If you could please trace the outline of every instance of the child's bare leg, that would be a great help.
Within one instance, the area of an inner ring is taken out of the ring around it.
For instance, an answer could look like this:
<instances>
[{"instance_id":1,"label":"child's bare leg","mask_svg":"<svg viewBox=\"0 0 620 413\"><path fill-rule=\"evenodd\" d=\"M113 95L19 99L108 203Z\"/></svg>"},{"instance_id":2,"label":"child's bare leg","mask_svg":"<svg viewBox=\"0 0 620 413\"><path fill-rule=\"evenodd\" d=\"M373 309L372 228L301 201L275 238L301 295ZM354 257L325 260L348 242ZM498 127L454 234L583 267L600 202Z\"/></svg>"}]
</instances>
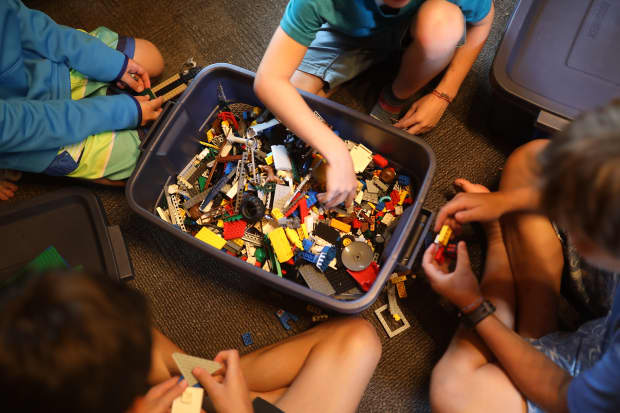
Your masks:
<instances>
[{"instance_id":1,"label":"child's bare leg","mask_svg":"<svg viewBox=\"0 0 620 413\"><path fill-rule=\"evenodd\" d=\"M260 349L241 358L241 366L252 394L260 396L275 404L284 411L307 412L355 412L381 355L381 345L373 326L365 320L357 318L349 318L328 322L276 344Z\"/></svg>"},{"instance_id":2,"label":"child's bare leg","mask_svg":"<svg viewBox=\"0 0 620 413\"><path fill-rule=\"evenodd\" d=\"M400 99L407 99L419 90L444 69L452 59L457 45L465 30L465 20L459 7L447 0L427 0L422 4L410 29L412 42L406 50L403 56L398 74L392 85L392 90L395 96Z\"/></svg>"},{"instance_id":3,"label":"child's bare leg","mask_svg":"<svg viewBox=\"0 0 620 413\"><path fill-rule=\"evenodd\" d=\"M172 354L176 352L184 353L180 348L158 330L153 328L152 331L152 356L151 371L149 372L148 383L152 385L160 383L179 373L177 367L172 358Z\"/></svg>"},{"instance_id":4,"label":"child's bare leg","mask_svg":"<svg viewBox=\"0 0 620 413\"><path fill-rule=\"evenodd\" d=\"M472 330L460 326L450 344L446 352L432 372L430 396L433 411L442 412L487 411L522 412L524 408L524 400L501 368L491 362L494 358L486 346ZM515 298L514 283L499 222L495 221L484 225L487 238L487 256L481 286L482 294L497 307L497 316L509 327L514 328ZM483 186L472 184L465 180L456 180L460 187L466 192L488 192Z\"/></svg>"},{"instance_id":5,"label":"child's bare leg","mask_svg":"<svg viewBox=\"0 0 620 413\"><path fill-rule=\"evenodd\" d=\"M106 178L102 178L98 179L94 179L89 181L101 185L118 187L123 187L126 185L126 181L111 180Z\"/></svg>"},{"instance_id":6,"label":"child's bare leg","mask_svg":"<svg viewBox=\"0 0 620 413\"><path fill-rule=\"evenodd\" d=\"M517 288L517 331L524 337L540 337L557 329L557 308L564 262L562 245L548 217L535 213L513 213L501 218L504 236ZM536 156L547 144L547 140L536 140L520 147L511 155L506 164L500 185L500 190L512 189L530 185L536 182L535 170Z\"/></svg>"},{"instance_id":7,"label":"child's bare leg","mask_svg":"<svg viewBox=\"0 0 620 413\"><path fill-rule=\"evenodd\" d=\"M134 60L142 66L148 73L150 77L157 77L163 72L164 66L164 60L160 52L156 46L148 40L137 38L135 40L135 47Z\"/></svg>"}]
</instances>

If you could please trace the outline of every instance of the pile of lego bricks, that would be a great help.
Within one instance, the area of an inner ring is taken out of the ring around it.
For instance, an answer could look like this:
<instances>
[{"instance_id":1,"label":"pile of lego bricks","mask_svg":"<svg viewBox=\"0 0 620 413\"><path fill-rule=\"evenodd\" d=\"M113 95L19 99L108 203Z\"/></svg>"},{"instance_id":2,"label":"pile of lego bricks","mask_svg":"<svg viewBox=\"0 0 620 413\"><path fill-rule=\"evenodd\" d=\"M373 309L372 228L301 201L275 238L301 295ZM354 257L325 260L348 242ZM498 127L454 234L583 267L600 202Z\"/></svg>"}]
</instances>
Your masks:
<instances>
[{"instance_id":1,"label":"pile of lego bricks","mask_svg":"<svg viewBox=\"0 0 620 413\"><path fill-rule=\"evenodd\" d=\"M326 210L317 202L317 195L325 190L326 163L321 156L292 133L266 110L245 105L250 110L234 113L220 90L219 108L210 128L199 139L201 149L177 176L175 184L165 185L161 204L155 208L162 219L206 243L276 275L293 280L321 293L341 299L357 298L371 287L379 271L378 259L402 211L413 199L410 177L398 174L385 158L372 152L362 144L346 141L359 182L358 189L353 206L347 209L342 206Z\"/></svg>"}]
</instances>

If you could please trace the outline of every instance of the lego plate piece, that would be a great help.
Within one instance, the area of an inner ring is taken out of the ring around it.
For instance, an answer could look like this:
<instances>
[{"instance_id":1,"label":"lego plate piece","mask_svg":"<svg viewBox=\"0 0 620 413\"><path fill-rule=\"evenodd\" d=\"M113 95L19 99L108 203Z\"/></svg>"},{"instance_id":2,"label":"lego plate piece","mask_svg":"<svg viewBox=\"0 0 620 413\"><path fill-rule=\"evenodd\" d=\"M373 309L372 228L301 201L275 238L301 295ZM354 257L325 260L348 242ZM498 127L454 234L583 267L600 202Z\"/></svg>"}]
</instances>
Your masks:
<instances>
[{"instance_id":1,"label":"lego plate piece","mask_svg":"<svg viewBox=\"0 0 620 413\"><path fill-rule=\"evenodd\" d=\"M388 308L387 304L376 309L375 312L376 315L389 337L391 338L397 335L410 328L410 324L401 312L399 315L400 319L403 323L401 327L394 329L391 328L386 321L383 314Z\"/></svg>"},{"instance_id":2,"label":"lego plate piece","mask_svg":"<svg viewBox=\"0 0 620 413\"><path fill-rule=\"evenodd\" d=\"M379 271L377 263L373 261L368 267L361 271L357 271L347 270L347 271L358 283L364 291L368 291L375 280Z\"/></svg>"},{"instance_id":3,"label":"lego plate piece","mask_svg":"<svg viewBox=\"0 0 620 413\"><path fill-rule=\"evenodd\" d=\"M325 275L321 272L316 269L313 265L306 264L299 267L299 273L301 274L305 281L311 289L322 293L326 295L332 295L336 293L335 289L332 286Z\"/></svg>"},{"instance_id":4,"label":"lego plate piece","mask_svg":"<svg viewBox=\"0 0 620 413\"><path fill-rule=\"evenodd\" d=\"M193 368L199 367L205 370L210 374L212 374L223 367L220 363L210 360L188 355L180 353L173 353L172 357L179 370L188 383L188 388L193 386L199 382L192 373Z\"/></svg>"},{"instance_id":5,"label":"lego plate piece","mask_svg":"<svg viewBox=\"0 0 620 413\"><path fill-rule=\"evenodd\" d=\"M367 268L371 264L373 257L373 252L371 247L364 242L360 242L356 241L349 244L342 250L341 258L344 265L351 271L361 271Z\"/></svg>"},{"instance_id":6,"label":"lego plate piece","mask_svg":"<svg viewBox=\"0 0 620 413\"><path fill-rule=\"evenodd\" d=\"M171 413L200 413L201 411L204 394L204 389L200 387L188 387L181 396L177 397L173 402L172 406Z\"/></svg>"}]
</instances>

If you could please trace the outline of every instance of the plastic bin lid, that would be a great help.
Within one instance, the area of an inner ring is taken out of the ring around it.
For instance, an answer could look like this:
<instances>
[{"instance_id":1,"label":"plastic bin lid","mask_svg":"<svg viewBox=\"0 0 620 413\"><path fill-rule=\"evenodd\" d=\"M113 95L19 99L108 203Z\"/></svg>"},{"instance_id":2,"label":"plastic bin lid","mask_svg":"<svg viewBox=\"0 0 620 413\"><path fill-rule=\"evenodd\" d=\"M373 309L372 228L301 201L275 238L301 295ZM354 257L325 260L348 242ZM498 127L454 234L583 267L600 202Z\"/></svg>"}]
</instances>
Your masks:
<instances>
[{"instance_id":1,"label":"plastic bin lid","mask_svg":"<svg viewBox=\"0 0 620 413\"><path fill-rule=\"evenodd\" d=\"M90 191L75 188L53 192L33 199L0 206L0 280L6 280L12 276L49 247L53 246L67 263L70 268L81 266L86 270L96 273L107 274L116 279L126 276L128 262L122 262L125 257L117 252L118 238L112 236L114 227L108 227L101 205L97 197ZM120 245L124 249L124 241Z\"/></svg>"},{"instance_id":2,"label":"plastic bin lid","mask_svg":"<svg viewBox=\"0 0 620 413\"><path fill-rule=\"evenodd\" d=\"M606 104L620 96L620 54L618 50L620 42L620 2L607 0L521 0L514 11L493 64L493 76L499 87L509 94L544 110L571 120L582 111Z\"/></svg>"}]
</instances>

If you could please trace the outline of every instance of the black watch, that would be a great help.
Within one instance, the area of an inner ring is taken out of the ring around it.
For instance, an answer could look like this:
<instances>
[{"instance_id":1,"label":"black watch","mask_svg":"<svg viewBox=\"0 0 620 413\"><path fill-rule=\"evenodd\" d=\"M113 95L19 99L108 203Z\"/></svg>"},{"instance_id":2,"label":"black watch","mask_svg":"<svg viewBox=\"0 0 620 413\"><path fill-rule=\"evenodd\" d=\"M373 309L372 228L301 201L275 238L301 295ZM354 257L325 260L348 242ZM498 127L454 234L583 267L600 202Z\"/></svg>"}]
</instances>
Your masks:
<instances>
[{"instance_id":1,"label":"black watch","mask_svg":"<svg viewBox=\"0 0 620 413\"><path fill-rule=\"evenodd\" d=\"M495 312L496 310L495 306L489 301L485 299L475 310L471 312L466 314L459 312L458 316L463 322L466 326L473 329L477 324L487 317Z\"/></svg>"}]
</instances>

